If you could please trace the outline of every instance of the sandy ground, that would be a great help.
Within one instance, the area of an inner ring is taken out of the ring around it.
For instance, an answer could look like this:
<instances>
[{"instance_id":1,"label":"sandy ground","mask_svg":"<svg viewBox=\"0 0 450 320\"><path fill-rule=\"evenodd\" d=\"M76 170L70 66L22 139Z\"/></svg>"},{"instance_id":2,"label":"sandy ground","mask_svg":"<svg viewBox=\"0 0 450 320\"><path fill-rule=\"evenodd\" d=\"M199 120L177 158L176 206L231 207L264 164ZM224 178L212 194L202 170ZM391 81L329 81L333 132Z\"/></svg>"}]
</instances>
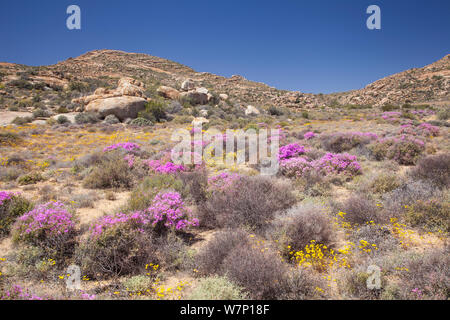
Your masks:
<instances>
[{"instance_id":1,"label":"sandy ground","mask_svg":"<svg viewBox=\"0 0 450 320\"><path fill-rule=\"evenodd\" d=\"M17 117L21 117L32 116L32 113L28 112L18 112L4 111L0 111L0 126L4 126L8 125Z\"/></svg>"}]
</instances>

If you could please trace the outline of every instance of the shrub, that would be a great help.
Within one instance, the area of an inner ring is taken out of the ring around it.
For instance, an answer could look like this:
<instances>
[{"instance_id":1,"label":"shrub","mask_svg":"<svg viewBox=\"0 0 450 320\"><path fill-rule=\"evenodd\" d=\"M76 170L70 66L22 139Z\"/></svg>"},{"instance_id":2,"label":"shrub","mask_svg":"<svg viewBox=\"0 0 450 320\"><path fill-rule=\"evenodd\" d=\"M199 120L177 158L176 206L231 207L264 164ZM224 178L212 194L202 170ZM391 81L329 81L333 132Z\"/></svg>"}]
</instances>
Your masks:
<instances>
[{"instance_id":1,"label":"shrub","mask_svg":"<svg viewBox=\"0 0 450 320\"><path fill-rule=\"evenodd\" d=\"M392 138L382 139L373 144L369 146L372 156L377 160L392 159L403 165L412 165L416 163L419 157L425 149L423 141L405 136L400 137L402 138Z\"/></svg>"},{"instance_id":2,"label":"shrub","mask_svg":"<svg viewBox=\"0 0 450 320\"><path fill-rule=\"evenodd\" d=\"M143 270L146 264L151 262L156 263L157 257L156 253L157 249L153 238L148 230L150 223L147 215L141 212L136 212L128 215L119 213L114 215L106 216L100 218L91 227L88 236L80 245L76 252L76 260L80 265L83 273L92 278L100 279L131 274L135 274Z\"/></svg>"},{"instance_id":3,"label":"shrub","mask_svg":"<svg viewBox=\"0 0 450 320\"><path fill-rule=\"evenodd\" d=\"M265 177L243 177L233 182L232 187L228 188L222 192L214 192L211 196L205 203L201 205L199 211L202 224L209 226L222 226L229 227L246 226L255 231L263 229L272 219L275 212L289 208L295 203L295 198L292 193L292 188L287 183L275 180Z\"/></svg>"},{"instance_id":4,"label":"shrub","mask_svg":"<svg viewBox=\"0 0 450 320\"><path fill-rule=\"evenodd\" d=\"M204 168L200 168L190 172L183 172L179 174L179 177L187 191L196 204L199 204L205 202L207 198L208 176L208 171Z\"/></svg>"},{"instance_id":5,"label":"shrub","mask_svg":"<svg viewBox=\"0 0 450 320\"><path fill-rule=\"evenodd\" d=\"M183 230L190 226L198 226L198 219L190 219L190 210L186 208L180 194L175 192L158 193L153 200L152 204L146 211L150 216L153 225L157 232L163 232L168 229L177 230Z\"/></svg>"},{"instance_id":6,"label":"shrub","mask_svg":"<svg viewBox=\"0 0 450 320\"><path fill-rule=\"evenodd\" d=\"M345 217L346 221L352 223L361 224L361 225L371 221L378 222L380 219L378 212L378 209L374 202L366 196L362 194L357 194L350 197L344 202L342 211L346 214Z\"/></svg>"},{"instance_id":7,"label":"shrub","mask_svg":"<svg viewBox=\"0 0 450 320\"><path fill-rule=\"evenodd\" d=\"M145 210L150 206L152 201L157 194L162 191L170 190L174 190L178 192L182 192L184 188L182 181L176 177L171 175L152 175L154 176L147 177L138 185L134 188L127 203L126 210L131 211Z\"/></svg>"},{"instance_id":8,"label":"shrub","mask_svg":"<svg viewBox=\"0 0 450 320\"><path fill-rule=\"evenodd\" d=\"M355 243L361 243L361 240L365 241L371 244L375 244L377 246L377 250L372 250L372 252L380 252L382 253L395 251L395 250L400 244L399 240L392 234L388 227L375 224L369 224L364 226L359 227L351 236L352 241Z\"/></svg>"},{"instance_id":9,"label":"shrub","mask_svg":"<svg viewBox=\"0 0 450 320\"><path fill-rule=\"evenodd\" d=\"M83 112L85 113L80 113L75 116L75 122L78 124L94 124L99 122L100 120L99 114L93 113Z\"/></svg>"},{"instance_id":10,"label":"shrub","mask_svg":"<svg viewBox=\"0 0 450 320\"><path fill-rule=\"evenodd\" d=\"M99 165L95 166L89 174L84 180L83 185L87 188L94 189L117 188L128 188L132 186L133 182L133 178L130 172L127 162L119 155L115 155L112 159L103 159Z\"/></svg>"},{"instance_id":11,"label":"shrub","mask_svg":"<svg viewBox=\"0 0 450 320\"><path fill-rule=\"evenodd\" d=\"M426 201L418 200L413 204L408 207L406 213L406 221L414 227L419 226L423 227L430 231L437 231L450 232L450 205L448 201L444 201L437 199L431 199Z\"/></svg>"},{"instance_id":12,"label":"shrub","mask_svg":"<svg viewBox=\"0 0 450 320\"><path fill-rule=\"evenodd\" d=\"M437 116L439 120L448 120L450 117L450 110L448 107L438 112Z\"/></svg>"},{"instance_id":13,"label":"shrub","mask_svg":"<svg viewBox=\"0 0 450 320\"><path fill-rule=\"evenodd\" d=\"M288 255L288 252L295 250L302 250L314 239L316 243L330 245L333 238L334 237L333 224L323 207L315 205L308 204L294 207L284 214L277 217L273 224L272 231L272 237L276 239L281 247L281 251Z\"/></svg>"},{"instance_id":14,"label":"shrub","mask_svg":"<svg viewBox=\"0 0 450 320\"><path fill-rule=\"evenodd\" d=\"M285 265L281 261L280 257L271 252L248 246L238 246L229 252L223 262L222 269L229 279L239 285L245 288L251 299L259 300L264 299L273 300L280 298L280 293L284 291L285 279L287 272Z\"/></svg>"},{"instance_id":15,"label":"shrub","mask_svg":"<svg viewBox=\"0 0 450 320\"><path fill-rule=\"evenodd\" d=\"M153 125L152 121L149 120L145 118L139 117L135 119L134 119L129 122L129 125L134 126L143 127L147 126L151 126Z\"/></svg>"},{"instance_id":16,"label":"shrub","mask_svg":"<svg viewBox=\"0 0 450 320\"><path fill-rule=\"evenodd\" d=\"M357 132L346 132L344 133L337 133L322 135L320 137L323 148L328 151L339 153L350 150L358 146L362 146L368 144L374 140L378 138L376 134L368 132L367 133Z\"/></svg>"},{"instance_id":17,"label":"shrub","mask_svg":"<svg viewBox=\"0 0 450 320\"><path fill-rule=\"evenodd\" d=\"M197 265L200 274L203 275L217 274L219 273L224 260L229 253L236 247L249 245L250 235L241 229L228 229L217 232L214 236L200 251L196 257Z\"/></svg>"},{"instance_id":18,"label":"shrub","mask_svg":"<svg viewBox=\"0 0 450 320\"><path fill-rule=\"evenodd\" d=\"M106 116L104 120L104 123L110 124L111 125L120 123L120 121L115 115L111 114L107 116Z\"/></svg>"},{"instance_id":19,"label":"shrub","mask_svg":"<svg viewBox=\"0 0 450 320\"><path fill-rule=\"evenodd\" d=\"M282 116L284 114L282 110L274 106L270 106L272 107L269 107L268 111L270 115L275 116Z\"/></svg>"},{"instance_id":20,"label":"shrub","mask_svg":"<svg viewBox=\"0 0 450 320\"><path fill-rule=\"evenodd\" d=\"M412 177L429 181L440 187L450 187L450 153L446 153L444 154L434 155L426 157L420 160L415 168L411 172Z\"/></svg>"},{"instance_id":21,"label":"shrub","mask_svg":"<svg viewBox=\"0 0 450 320\"><path fill-rule=\"evenodd\" d=\"M118 143L108 146L103 149L103 152L106 152L120 149L125 151L128 152L139 150L141 148L138 144L129 142L124 142L126 143Z\"/></svg>"},{"instance_id":22,"label":"shrub","mask_svg":"<svg viewBox=\"0 0 450 320\"><path fill-rule=\"evenodd\" d=\"M139 112L139 117L155 122L160 122L164 119L165 120L167 119L167 115L165 111L165 107L166 107L165 103L161 101L151 100L146 104L145 109L146 110Z\"/></svg>"},{"instance_id":23,"label":"shrub","mask_svg":"<svg viewBox=\"0 0 450 320\"><path fill-rule=\"evenodd\" d=\"M33 172L35 173L31 173L23 175L18 178L18 181L19 185L28 185L35 184L39 182L44 180L41 174L37 172Z\"/></svg>"},{"instance_id":24,"label":"shrub","mask_svg":"<svg viewBox=\"0 0 450 320\"><path fill-rule=\"evenodd\" d=\"M449 286L450 280L450 274L449 270L450 262L448 248L436 249L424 253L418 256L411 257L405 264L405 266L409 271L405 273L400 273L400 280L402 284L400 292L400 299L412 299L423 300L431 299L448 300L450 297L450 290Z\"/></svg>"},{"instance_id":25,"label":"shrub","mask_svg":"<svg viewBox=\"0 0 450 320\"><path fill-rule=\"evenodd\" d=\"M385 174L381 174L375 177L372 181L370 185L370 190L374 192L375 193L385 193L390 192L399 187L400 185L397 175L387 173Z\"/></svg>"},{"instance_id":26,"label":"shrub","mask_svg":"<svg viewBox=\"0 0 450 320\"><path fill-rule=\"evenodd\" d=\"M0 238L9 234L12 225L16 219L32 209L33 204L23 197L14 193L1 191L0 194Z\"/></svg>"},{"instance_id":27,"label":"shrub","mask_svg":"<svg viewBox=\"0 0 450 320\"><path fill-rule=\"evenodd\" d=\"M150 277L142 275L137 275L139 276L134 276L130 278L128 278L122 281L123 286L126 288L127 292L138 294L136 293L142 293L146 292L150 287L151 289L152 282Z\"/></svg>"},{"instance_id":28,"label":"shrub","mask_svg":"<svg viewBox=\"0 0 450 320\"><path fill-rule=\"evenodd\" d=\"M17 125L25 125L25 124L33 122L33 118L31 117L15 117L11 123Z\"/></svg>"},{"instance_id":29,"label":"shrub","mask_svg":"<svg viewBox=\"0 0 450 320\"><path fill-rule=\"evenodd\" d=\"M34 111L33 112L33 117L36 118L46 118L50 116L50 113L46 110L42 109L38 109Z\"/></svg>"},{"instance_id":30,"label":"shrub","mask_svg":"<svg viewBox=\"0 0 450 320\"><path fill-rule=\"evenodd\" d=\"M292 158L297 157L306 153L306 151L304 147L297 144L298 143L294 143L281 147L279 150L278 160L283 160Z\"/></svg>"},{"instance_id":31,"label":"shrub","mask_svg":"<svg viewBox=\"0 0 450 320\"><path fill-rule=\"evenodd\" d=\"M66 257L71 254L75 244L76 229L75 226L75 219L73 215L65 209L63 204L59 202L50 202L39 206L18 218L13 227L13 241L16 243L41 247L54 259Z\"/></svg>"},{"instance_id":32,"label":"shrub","mask_svg":"<svg viewBox=\"0 0 450 320\"><path fill-rule=\"evenodd\" d=\"M215 276L201 279L190 295L188 300L245 300L248 296L243 292L242 288L229 281L226 277L221 277Z\"/></svg>"},{"instance_id":33,"label":"shrub","mask_svg":"<svg viewBox=\"0 0 450 320\"><path fill-rule=\"evenodd\" d=\"M57 117L57 123L59 124L63 124L70 123L70 120L65 116L61 115Z\"/></svg>"},{"instance_id":34,"label":"shrub","mask_svg":"<svg viewBox=\"0 0 450 320\"><path fill-rule=\"evenodd\" d=\"M0 145L12 146L16 144L21 141L21 139L17 134L9 132L0 132Z\"/></svg>"}]
</instances>

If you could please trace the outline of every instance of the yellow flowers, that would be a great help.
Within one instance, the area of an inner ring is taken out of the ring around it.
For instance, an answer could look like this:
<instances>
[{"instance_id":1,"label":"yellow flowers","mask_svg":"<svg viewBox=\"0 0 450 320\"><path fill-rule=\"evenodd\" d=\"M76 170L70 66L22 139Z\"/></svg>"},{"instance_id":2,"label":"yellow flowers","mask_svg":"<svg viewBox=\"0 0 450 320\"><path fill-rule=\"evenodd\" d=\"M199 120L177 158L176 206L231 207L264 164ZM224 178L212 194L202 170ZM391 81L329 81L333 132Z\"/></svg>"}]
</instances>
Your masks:
<instances>
[{"instance_id":1,"label":"yellow flowers","mask_svg":"<svg viewBox=\"0 0 450 320\"><path fill-rule=\"evenodd\" d=\"M146 275L149 276L153 275L151 274L157 272L159 268L159 265L156 265L152 263L148 264L146 264L145 269L146 271L147 269L147 271Z\"/></svg>"},{"instance_id":2,"label":"yellow flowers","mask_svg":"<svg viewBox=\"0 0 450 320\"><path fill-rule=\"evenodd\" d=\"M371 244L368 242L364 240L360 240L360 243L359 248L364 252L369 253L373 250L378 250L378 248L376 244Z\"/></svg>"},{"instance_id":3,"label":"yellow flowers","mask_svg":"<svg viewBox=\"0 0 450 320\"><path fill-rule=\"evenodd\" d=\"M7 166L9 162L8 163L9 159L6 157L0 157L0 166Z\"/></svg>"},{"instance_id":4,"label":"yellow flowers","mask_svg":"<svg viewBox=\"0 0 450 320\"><path fill-rule=\"evenodd\" d=\"M351 268L346 258L342 257L333 250L322 244L317 244L315 240L311 240L310 244L306 246L303 250L296 252L292 251L290 252L291 260L295 261L299 266L310 266L315 269L321 272L325 271L329 268L336 266L340 268L344 267ZM341 251L341 255L345 255L345 251Z\"/></svg>"}]
</instances>

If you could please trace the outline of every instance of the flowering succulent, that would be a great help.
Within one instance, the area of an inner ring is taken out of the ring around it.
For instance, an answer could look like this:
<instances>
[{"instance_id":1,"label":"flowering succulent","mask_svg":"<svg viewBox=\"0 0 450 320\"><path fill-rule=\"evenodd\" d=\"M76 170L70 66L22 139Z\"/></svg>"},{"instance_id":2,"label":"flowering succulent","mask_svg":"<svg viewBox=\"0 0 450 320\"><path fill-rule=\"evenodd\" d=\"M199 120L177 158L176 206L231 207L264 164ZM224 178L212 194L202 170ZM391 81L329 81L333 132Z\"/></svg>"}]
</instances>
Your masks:
<instances>
[{"instance_id":1,"label":"flowering succulent","mask_svg":"<svg viewBox=\"0 0 450 320\"><path fill-rule=\"evenodd\" d=\"M124 142L126 143L119 143L111 145L103 149L104 152L112 151L118 149L122 149L126 151L131 151L138 150L141 148L138 144L129 142Z\"/></svg>"},{"instance_id":2,"label":"flowering succulent","mask_svg":"<svg viewBox=\"0 0 450 320\"><path fill-rule=\"evenodd\" d=\"M13 285L10 289L6 290L2 296L0 296L0 300L44 300L44 298L34 295L29 292L29 290L23 288L19 285Z\"/></svg>"},{"instance_id":3,"label":"flowering succulent","mask_svg":"<svg viewBox=\"0 0 450 320\"><path fill-rule=\"evenodd\" d=\"M361 173L361 167L355 156L347 154L339 154L327 153L326 155L319 159L311 161L304 157L299 157L282 160L280 166L282 174L288 177L300 177L308 172L314 171L322 175L341 174L352 176L357 175Z\"/></svg>"},{"instance_id":4,"label":"flowering succulent","mask_svg":"<svg viewBox=\"0 0 450 320\"><path fill-rule=\"evenodd\" d=\"M5 191L0 191L0 206L2 206L4 202L5 202L12 199L12 198L15 194L11 192Z\"/></svg>"},{"instance_id":5,"label":"flowering succulent","mask_svg":"<svg viewBox=\"0 0 450 320\"><path fill-rule=\"evenodd\" d=\"M197 219L188 220L188 215L190 212L185 206L180 194L175 192L169 192L167 193L161 193L155 196L151 206L147 210L148 213L152 221L152 225L163 225L168 228L174 228L177 230L182 230L190 226L198 226L199 223Z\"/></svg>"},{"instance_id":6,"label":"flowering succulent","mask_svg":"<svg viewBox=\"0 0 450 320\"><path fill-rule=\"evenodd\" d=\"M119 225L127 225L134 229L144 232L144 227L150 223L150 220L147 214L137 211L130 214L118 213L111 215L107 215L99 218L95 224L91 226L90 231L90 238L97 238L102 235L102 233Z\"/></svg>"},{"instance_id":7,"label":"flowering succulent","mask_svg":"<svg viewBox=\"0 0 450 320\"><path fill-rule=\"evenodd\" d=\"M304 139L309 140L315 137L316 135L315 133L310 131L311 132L306 132L304 135Z\"/></svg>"},{"instance_id":8,"label":"flowering succulent","mask_svg":"<svg viewBox=\"0 0 450 320\"><path fill-rule=\"evenodd\" d=\"M306 153L304 146L300 146L299 144L295 143L291 144L289 144L284 146L280 148L279 153L279 157L278 155L279 160L283 160L295 157L297 157Z\"/></svg>"},{"instance_id":9,"label":"flowering succulent","mask_svg":"<svg viewBox=\"0 0 450 320\"><path fill-rule=\"evenodd\" d=\"M209 190L213 192L218 191L223 191L231 187L234 182L242 177L239 174L235 173L231 174L227 172L223 172L215 176L213 176L209 178L208 179Z\"/></svg>"},{"instance_id":10,"label":"flowering succulent","mask_svg":"<svg viewBox=\"0 0 450 320\"><path fill-rule=\"evenodd\" d=\"M166 174L171 174L186 170L186 168L182 165L177 165L171 162L167 162L163 165L160 160L148 160L146 163L149 167L152 172Z\"/></svg>"},{"instance_id":11,"label":"flowering succulent","mask_svg":"<svg viewBox=\"0 0 450 320\"><path fill-rule=\"evenodd\" d=\"M413 136L420 136L427 137L429 136L434 137L438 136L440 131L439 128L428 123L423 123L415 127L411 124L406 124L401 126L399 132L401 134L405 134Z\"/></svg>"},{"instance_id":12,"label":"flowering succulent","mask_svg":"<svg viewBox=\"0 0 450 320\"><path fill-rule=\"evenodd\" d=\"M55 237L71 233L75 230L75 223L73 215L67 211L62 203L58 202L50 202L39 206L25 214L19 218L14 226L15 239L19 241L46 239L51 237Z\"/></svg>"}]
</instances>

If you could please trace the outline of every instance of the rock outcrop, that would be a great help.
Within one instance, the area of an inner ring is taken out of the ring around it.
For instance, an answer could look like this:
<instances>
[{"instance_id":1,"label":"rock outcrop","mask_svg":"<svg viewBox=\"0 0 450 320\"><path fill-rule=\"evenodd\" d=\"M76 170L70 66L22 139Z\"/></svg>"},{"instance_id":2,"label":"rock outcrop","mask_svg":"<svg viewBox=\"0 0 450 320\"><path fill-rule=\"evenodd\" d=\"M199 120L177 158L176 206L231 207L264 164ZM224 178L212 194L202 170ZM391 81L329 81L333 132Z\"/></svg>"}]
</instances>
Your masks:
<instances>
[{"instance_id":1,"label":"rock outcrop","mask_svg":"<svg viewBox=\"0 0 450 320\"><path fill-rule=\"evenodd\" d=\"M144 85L140 82L131 78L123 78L119 80L118 86L115 90L111 90L104 88L98 88L92 95L72 100L73 103L83 104L85 107L85 111L98 113L103 117L110 115L116 116L119 120L123 121L128 118L133 118L137 117L138 113L144 109L147 101L143 96L144 89Z\"/></svg>"}]
</instances>

